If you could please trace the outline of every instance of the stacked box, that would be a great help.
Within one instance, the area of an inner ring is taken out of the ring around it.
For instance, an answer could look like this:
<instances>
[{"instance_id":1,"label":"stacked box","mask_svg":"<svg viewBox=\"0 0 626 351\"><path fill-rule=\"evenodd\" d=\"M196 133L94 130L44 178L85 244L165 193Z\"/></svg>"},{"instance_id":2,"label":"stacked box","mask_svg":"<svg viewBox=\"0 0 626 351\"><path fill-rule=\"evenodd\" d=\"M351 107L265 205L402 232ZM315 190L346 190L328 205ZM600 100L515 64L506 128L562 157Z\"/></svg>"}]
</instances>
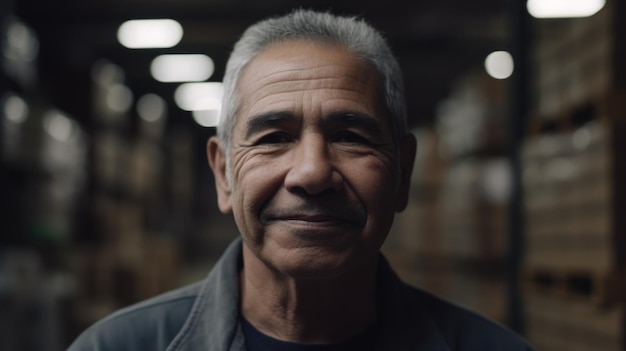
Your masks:
<instances>
[{"instance_id":1,"label":"stacked box","mask_svg":"<svg viewBox=\"0 0 626 351\"><path fill-rule=\"evenodd\" d=\"M547 351L585 351L589 350L606 351L624 351L624 310L622 306L601 307L590 304L585 301L567 299L557 296L548 296L541 294L527 294L525 299L526 311L526 334L538 350Z\"/></svg>"},{"instance_id":2,"label":"stacked box","mask_svg":"<svg viewBox=\"0 0 626 351\"><path fill-rule=\"evenodd\" d=\"M595 121L579 128L574 132L563 132L529 139L525 142L523 150L525 205L527 223L526 238L527 253L526 258L526 266L547 266L564 269L592 269L605 270L611 266L611 224L610 164L607 149L610 142L605 124Z\"/></svg>"},{"instance_id":3,"label":"stacked box","mask_svg":"<svg viewBox=\"0 0 626 351\"><path fill-rule=\"evenodd\" d=\"M189 206L182 207L178 199L178 194L169 187L169 177L173 169L188 168L190 160L181 153L166 153L162 142L164 137L166 120L164 114L159 120L139 120L130 110L133 105L133 96L124 84L124 73L120 67L110 62L103 61L93 64L92 99L93 118L89 188L86 195L85 226L80 234L82 239L74 248L74 256L70 266L77 278L77 297L71 301L74 326L70 333L75 335L91 324L116 309L161 293L179 285L179 250L183 245L170 232L185 232L173 223L179 213L190 213ZM179 179L188 182L187 187L192 187L190 179ZM191 140L183 144L191 149ZM180 158L186 161L179 165Z\"/></svg>"},{"instance_id":4,"label":"stacked box","mask_svg":"<svg viewBox=\"0 0 626 351\"><path fill-rule=\"evenodd\" d=\"M476 311L480 311L483 315L500 323L506 323L508 318L507 307L508 301L507 288L507 284L504 280L497 276L487 275L477 272L472 274L461 270L457 270L452 272L450 276L450 289L448 296L451 300L462 306Z\"/></svg>"},{"instance_id":5,"label":"stacked box","mask_svg":"<svg viewBox=\"0 0 626 351\"><path fill-rule=\"evenodd\" d=\"M612 1L608 1L606 7L592 17L549 21L534 21L534 34L531 58L533 73L531 80L531 91L535 93L533 111L536 116L545 119L554 118L572 106L581 104L607 93L614 87L615 47L618 38L614 33L613 29L616 10Z\"/></svg>"},{"instance_id":6,"label":"stacked box","mask_svg":"<svg viewBox=\"0 0 626 351\"><path fill-rule=\"evenodd\" d=\"M618 269L624 265L619 245L623 239L619 227L619 202L623 195L619 190L620 183L619 146L620 134L624 132L624 126L619 122L602 114L574 130L527 138L523 146L524 182L527 246L525 259L527 266L549 266L557 269L605 271Z\"/></svg>"},{"instance_id":7,"label":"stacked box","mask_svg":"<svg viewBox=\"0 0 626 351\"><path fill-rule=\"evenodd\" d=\"M617 19L624 13L624 2L608 0L604 9L590 18L543 21L536 21L532 63L536 70L530 87L534 94L530 116L531 134L524 143L522 154L526 240L522 277L523 292L526 304L525 317L528 337L540 350L625 350L625 345L626 257L624 248L626 219L623 215L626 203L626 189L622 181L626 173L620 158L626 148L626 143L622 141L626 132L626 99L623 90L626 86L623 41L624 31Z\"/></svg>"},{"instance_id":8,"label":"stacked box","mask_svg":"<svg viewBox=\"0 0 626 351\"><path fill-rule=\"evenodd\" d=\"M440 205L439 196L441 179L442 163L437 151L437 138L432 130L425 129L414 131L419 144L419 151L416 156L411 182L411 191L406 209L402 212L397 214L384 248L386 253L393 256L439 253L443 250L440 239L439 218ZM405 260L409 264L409 260Z\"/></svg>"},{"instance_id":9,"label":"stacked box","mask_svg":"<svg viewBox=\"0 0 626 351\"><path fill-rule=\"evenodd\" d=\"M146 237L138 244L131 244L127 242L123 244L109 245L101 248L89 250L82 248L76 250L73 256L73 264L74 274L81 283L75 305L77 319L83 328L95 322L106 315L121 307L156 295L161 292L169 290L179 285L178 279L180 264L178 245L169 239L154 237Z\"/></svg>"},{"instance_id":10,"label":"stacked box","mask_svg":"<svg viewBox=\"0 0 626 351\"><path fill-rule=\"evenodd\" d=\"M508 162L501 158L482 159L478 158L469 158L454 164L449 168L444 179L442 195L442 218L448 219L442 222L442 237L444 241L444 245L454 257L488 259L506 257L508 243L507 234L508 211L507 202L510 171Z\"/></svg>"},{"instance_id":11,"label":"stacked box","mask_svg":"<svg viewBox=\"0 0 626 351\"><path fill-rule=\"evenodd\" d=\"M530 339L542 349L551 350L593 349L598 350L622 350L626 345L622 339L624 328L623 316L626 291L626 281L624 255L624 220L622 214L625 193L620 182L625 172L618 158L624 148L622 136L626 130L624 115L620 95L613 95L597 106L598 113L588 122L574 129L564 128L553 134L529 137L523 147L525 215L526 221L526 245L522 278L526 298L532 302L527 308L526 321ZM575 308L584 310L578 318L584 318L584 322L573 322L560 316L560 310ZM578 337L574 347L566 336L573 333ZM600 330L619 330L606 338ZM612 317L604 317L608 308ZM543 307L537 307L538 299Z\"/></svg>"},{"instance_id":12,"label":"stacked box","mask_svg":"<svg viewBox=\"0 0 626 351\"><path fill-rule=\"evenodd\" d=\"M421 256L413 261L415 268L409 272L399 272L399 274L406 274L413 284L425 288L431 293L446 299L466 308L477 311L484 315L501 323L506 323L508 317L507 308L508 298L506 281L502 279L503 267L496 261L486 261L480 262L475 259L462 259L451 256ZM497 266L501 270L493 270Z\"/></svg>"},{"instance_id":13,"label":"stacked box","mask_svg":"<svg viewBox=\"0 0 626 351\"><path fill-rule=\"evenodd\" d=\"M490 78L486 75L472 72L459 81L450 97L438 108L436 126L432 129L416 132L419 146L412 182L412 191L407 210L397 216L384 248L385 253L402 278L439 296L478 311L502 322L508 320L506 262L508 248L508 204L510 193L510 164L505 156L504 107L506 103L506 88L503 82Z\"/></svg>"}]
</instances>

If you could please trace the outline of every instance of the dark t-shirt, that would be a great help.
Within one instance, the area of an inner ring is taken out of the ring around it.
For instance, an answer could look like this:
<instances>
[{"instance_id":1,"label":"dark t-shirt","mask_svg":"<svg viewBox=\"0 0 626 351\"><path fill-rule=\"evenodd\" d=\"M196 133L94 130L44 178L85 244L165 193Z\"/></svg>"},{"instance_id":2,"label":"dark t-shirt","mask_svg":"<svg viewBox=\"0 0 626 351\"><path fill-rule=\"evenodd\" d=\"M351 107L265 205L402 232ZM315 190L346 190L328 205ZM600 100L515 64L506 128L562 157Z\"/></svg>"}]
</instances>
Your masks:
<instances>
[{"instance_id":1,"label":"dark t-shirt","mask_svg":"<svg viewBox=\"0 0 626 351\"><path fill-rule=\"evenodd\" d=\"M333 344L313 344L290 342L275 339L261 332L249 323L245 318L241 318L242 329L245 339L247 351L334 351L357 350L371 350L373 346L374 333L372 332L373 326L360 333L354 337L344 342Z\"/></svg>"}]
</instances>

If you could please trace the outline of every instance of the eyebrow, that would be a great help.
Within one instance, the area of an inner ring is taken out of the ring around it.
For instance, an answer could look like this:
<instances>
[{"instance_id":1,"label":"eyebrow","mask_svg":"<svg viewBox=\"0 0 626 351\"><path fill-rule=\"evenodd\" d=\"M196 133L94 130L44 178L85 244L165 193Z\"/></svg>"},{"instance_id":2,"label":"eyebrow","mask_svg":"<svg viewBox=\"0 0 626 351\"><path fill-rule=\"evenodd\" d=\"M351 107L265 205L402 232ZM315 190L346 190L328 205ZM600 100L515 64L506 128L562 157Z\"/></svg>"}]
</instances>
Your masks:
<instances>
[{"instance_id":1,"label":"eyebrow","mask_svg":"<svg viewBox=\"0 0 626 351\"><path fill-rule=\"evenodd\" d=\"M246 123L247 127L245 137L248 138L264 130L272 128L285 123L298 122L299 118L289 112L273 111L253 116ZM358 112L350 111L341 111L330 114L328 120L335 123L349 125L357 125L363 128L369 133L373 135L382 135L382 128L380 122L369 115Z\"/></svg>"},{"instance_id":2,"label":"eyebrow","mask_svg":"<svg viewBox=\"0 0 626 351\"><path fill-rule=\"evenodd\" d=\"M358 112L348 111L342 111L340 112L334 113L330 116L330 120L336 122L349 125L357 125L363 128L368 132L374 135L382 135L382 128L380 123L378 119L374 118L369 115Z\"/></svg>"},{"instance_id":3,"label":"eyebrow","mask_svg":"<svg viewBox=\"0 0 626 351\"><path fill-rule=\"evenodd\" d=\"M294 122L298 120L298 118L292 114L287 112L270 112L252 116L246 123L247 129L245 135L246 139L253 135L259 132L276 126L288 122Z\"/></svg>"}]
</instances>

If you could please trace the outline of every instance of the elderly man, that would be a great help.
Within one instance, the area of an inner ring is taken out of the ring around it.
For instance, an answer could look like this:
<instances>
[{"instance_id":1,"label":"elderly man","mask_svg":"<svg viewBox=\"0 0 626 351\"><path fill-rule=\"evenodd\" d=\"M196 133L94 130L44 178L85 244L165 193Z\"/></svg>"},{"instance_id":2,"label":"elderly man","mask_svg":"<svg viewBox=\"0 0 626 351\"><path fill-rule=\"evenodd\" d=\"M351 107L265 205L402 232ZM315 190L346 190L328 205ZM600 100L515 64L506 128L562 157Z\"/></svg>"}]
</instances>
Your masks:
<instances>
[{"instance_id":1,"label":"elderly man","mask_svg":"<svg viewBox=\"0 0 626 351\"><path fill-rule=\"evenodd\" d=\"M70 350L435 350L530 350L525 341L505 328L402 283L392 271L379 251L390 229L395 212L405 209L416 146L415 138L407 132L400 68L380 34L360 20L301 10L279 18L263 21L246 30L230 57L224 79L225 101L218 136L210 139L207 146L208 159L214 173L220 211L233 215L241 235L228 249L204 282L189 286L117 312L84 332Z\"/></svg>"}]
</instances>

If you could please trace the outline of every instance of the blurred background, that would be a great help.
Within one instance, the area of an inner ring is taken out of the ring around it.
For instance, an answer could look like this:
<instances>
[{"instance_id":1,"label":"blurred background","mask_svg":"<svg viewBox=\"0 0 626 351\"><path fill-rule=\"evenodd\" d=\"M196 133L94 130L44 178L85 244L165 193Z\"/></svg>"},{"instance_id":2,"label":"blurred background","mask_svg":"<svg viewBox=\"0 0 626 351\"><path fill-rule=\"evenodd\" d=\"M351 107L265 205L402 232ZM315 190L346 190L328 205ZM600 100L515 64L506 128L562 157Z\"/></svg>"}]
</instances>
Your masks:
<instances>
[{"instance_id":1,"label":"blurred background","mask_svg":"<svg viewBox=\"0 0 626 351\"><path fill-rule=\"evenodd\" d=\"M626 14L626 3L615 0L570 1L546 0L423 0L407 1L243 0L5 0L0 3L0 345L1 351L62 350L86 327L116 309L204 277L229 242L238 235L232 220L217 211L212 175L205 159L205 141L214 133L220 108L221 80L230 49L247 26L263 18L303 7L362 17L384 32L404 70L411 130L418 136L419 147L409 208L398 217L383 250L402 278L448 300L478 311L522 333L541 350L626 350L625 332L626 262L625 169L618 156L626 147L626 29L616 19Z\"/></svg>"}]
</instances>

